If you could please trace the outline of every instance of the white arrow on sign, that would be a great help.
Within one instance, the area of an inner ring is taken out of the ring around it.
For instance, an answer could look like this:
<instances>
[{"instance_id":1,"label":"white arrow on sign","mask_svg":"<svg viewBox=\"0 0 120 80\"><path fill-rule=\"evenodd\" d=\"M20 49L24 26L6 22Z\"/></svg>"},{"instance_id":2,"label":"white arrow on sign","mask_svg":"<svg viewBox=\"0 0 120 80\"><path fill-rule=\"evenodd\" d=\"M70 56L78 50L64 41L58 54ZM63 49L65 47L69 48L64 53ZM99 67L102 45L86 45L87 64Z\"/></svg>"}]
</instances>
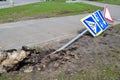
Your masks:
<instances>
[{"instance_id":1,"label":"white arrow on sign","mask_svg":"<svg viewBox=\"0 0 120 80\"><path fill-rule=\"evenodd\" d=\"M97 33L96 24L95 22L85 20L85 21L92 29L95 33Z\"/></svg>"}]
</instances>

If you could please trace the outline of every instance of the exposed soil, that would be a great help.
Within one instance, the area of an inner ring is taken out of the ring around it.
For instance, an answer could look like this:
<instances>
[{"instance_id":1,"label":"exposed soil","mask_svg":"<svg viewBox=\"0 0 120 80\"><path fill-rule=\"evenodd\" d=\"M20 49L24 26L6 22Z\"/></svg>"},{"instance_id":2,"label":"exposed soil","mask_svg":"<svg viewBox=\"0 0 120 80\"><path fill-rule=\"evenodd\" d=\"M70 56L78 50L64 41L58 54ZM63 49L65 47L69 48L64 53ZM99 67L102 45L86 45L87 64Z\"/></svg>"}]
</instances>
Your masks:
<instances>
[{"instance_id":1,"label":"exposed soil","mask_svg":"<svg viewBox=\"0 0 120 80\"><path fill-rule=\"evenodd\" d=\"M73 44L66 49L64 50L51 55L52 52L59 47L60 47L70 40L69 39L63 40L59 42L57 42L53 41L52 43L48 43L41 51L37 51L36 49L32 49L28 50L31 54L25 59L14 67L8 74L8 76L10 76L22 75L22 76L21 80L58 80L54 77L57 75L62 72L69 76L74 75L78 73L81 73L81 75L83 71L87 71L87 70L92 72L97 66L109 65L110 66L114 64L115 62L115 58L117 58L116 54L117 56L120 52L120 25L116 25L118 26L111 27L104 32L103 34L96 38L92 37L90 33L88 33L78 40ZM120 62L119 60L119 65L115 64L116 68L120 67ZM22 48L27 50L27 48L24 47ZM13 77L10 77L10 78L11 79ZM120 58L118 58L119 59L120 61ZM114 54L115 52L115 55Z\"/></svg>"}]
</instances>

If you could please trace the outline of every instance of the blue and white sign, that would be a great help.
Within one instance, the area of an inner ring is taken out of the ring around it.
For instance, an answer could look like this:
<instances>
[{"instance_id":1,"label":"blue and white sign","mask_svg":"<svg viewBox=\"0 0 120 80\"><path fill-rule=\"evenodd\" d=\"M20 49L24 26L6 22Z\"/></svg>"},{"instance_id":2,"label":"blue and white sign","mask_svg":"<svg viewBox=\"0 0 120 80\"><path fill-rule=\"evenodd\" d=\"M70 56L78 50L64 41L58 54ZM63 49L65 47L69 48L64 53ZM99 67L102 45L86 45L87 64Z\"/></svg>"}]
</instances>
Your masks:
<instances>
[{"instance_id":1,"label":"blue and white sign","mask_svg":"<svg viewBox=\"0 0 120 80\"><path fill-rule=\"evenodd\" d=\"M91 15L87 17L83 22L87 27L92 34L93 36L97 36L96 35L101 33L102 32L101 27L100 29L98 22L97 24L93 16Z\"/></svg>"},{"instance_id":2,"label":"blue and white sign","mask_svg":"<svg viewBox=\"0 0 120 80\"><path fill-rule=\"evenodd\" d=\"M100 10L97 10L97 11L86 17L80 20L82 21L82 22L87 28L93 36L98 36L99 35L108 28L108 24L105 20Z\"/></svg>"},{"instance_id":3,"label":"blue and white sign","mask_svg":"<svg viewBox=\"0 0 120 80\"><path fill-rule=\"evenodd\" d=\"M108 24L104 18L100 10L95 11L97 12L92 13L92 15L97 23L99 24L103 31L104 31L108 28Z\"/></svg>"}]
</instances>

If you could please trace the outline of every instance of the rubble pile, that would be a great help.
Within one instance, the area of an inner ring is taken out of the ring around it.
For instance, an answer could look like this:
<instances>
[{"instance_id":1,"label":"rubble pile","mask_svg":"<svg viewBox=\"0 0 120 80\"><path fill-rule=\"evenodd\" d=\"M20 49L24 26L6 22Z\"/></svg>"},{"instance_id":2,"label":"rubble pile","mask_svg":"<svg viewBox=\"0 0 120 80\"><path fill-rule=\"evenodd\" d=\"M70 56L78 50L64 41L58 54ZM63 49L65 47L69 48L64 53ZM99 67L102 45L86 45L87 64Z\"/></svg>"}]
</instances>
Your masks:
<instances>
[{"instance_id":1,"label":"rubble pile","mask_svg":"<svg viewBox=\"0 0 120 80\"><path fill-rule=\"evenodd\" d=\"M55 50L53 49L51 49L40 52L35 49L24 46L23 46L21 50L12 49L10 50L6 50L0 53L0 73L6 72L13 71L17 70L25 72L32 72L34 68L35 68L40 71L42 71L46 69L46 68L48 69L50 68L55 69L59 67L61 65L68 61L72 58L73 58L77 59L77 55L73 53L68 52L68 51L66 52L65 50L57 53L55 54L49 54L51 53ZM75 50L75 48L70 48L69 52L71 50Z\"/></svg>"},{"instance_id":2,"label":"rubble pile","mask_svg":"<svg viewBox=\"0 0 120 80\"><path fill-rule=\"evenodd\" d=\"M22 49L20 50L13 49L9 50L1 51L0 54L0 73L7 72L14 68L15 65L22 61L29 55L31 50L27 47L22 47Z\"/></svg>"}]
</instances>

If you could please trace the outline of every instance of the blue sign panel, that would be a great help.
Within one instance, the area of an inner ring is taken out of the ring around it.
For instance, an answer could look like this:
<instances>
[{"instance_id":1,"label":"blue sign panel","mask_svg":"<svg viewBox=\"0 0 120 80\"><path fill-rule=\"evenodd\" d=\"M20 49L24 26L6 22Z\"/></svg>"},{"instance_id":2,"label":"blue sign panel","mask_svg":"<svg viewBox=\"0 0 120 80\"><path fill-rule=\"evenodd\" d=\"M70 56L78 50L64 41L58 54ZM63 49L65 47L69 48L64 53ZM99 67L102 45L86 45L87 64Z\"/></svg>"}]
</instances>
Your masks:
<instances>
[{"instance_id":1,"label":"blue sign panel","mask_svg":"<svg viewBox=\"0 0 120 80\"><path fill-rule=\"evenodd\" d=\"M97 36L107 29L108 28L108 24L104 18L100 10L97 10L97 11L86 17L80 20L82 21L82 22L87 28L91 33L93 36Z\"/></svg>"},{"instance_id":2,"label":"blue sign panel","mask_svg":"<svg viewBox=\"0 0 120 80\"><path fill-rule=\"evenodd\" d=\"M93 35L94 36L95 36L101 32L102 31L100 27L99 28L99 24L96 23L94 18L92 17L94 16L90 16L83 21L86 26L87 26L89 30Z\"/></svg>"},{"instance_id":3,"label":"blue sign panel","mask_svg":"<svg viewBox=\"0 0 120 80\"><path fill-rule=\"evenodd\" d=\"M92 15L95 19L98 24L99 24L103 31L104 31L108 28L108 24L104 18L100 10L97 10L97 11L92 14Z\"/></svg>"}]
</instances>

